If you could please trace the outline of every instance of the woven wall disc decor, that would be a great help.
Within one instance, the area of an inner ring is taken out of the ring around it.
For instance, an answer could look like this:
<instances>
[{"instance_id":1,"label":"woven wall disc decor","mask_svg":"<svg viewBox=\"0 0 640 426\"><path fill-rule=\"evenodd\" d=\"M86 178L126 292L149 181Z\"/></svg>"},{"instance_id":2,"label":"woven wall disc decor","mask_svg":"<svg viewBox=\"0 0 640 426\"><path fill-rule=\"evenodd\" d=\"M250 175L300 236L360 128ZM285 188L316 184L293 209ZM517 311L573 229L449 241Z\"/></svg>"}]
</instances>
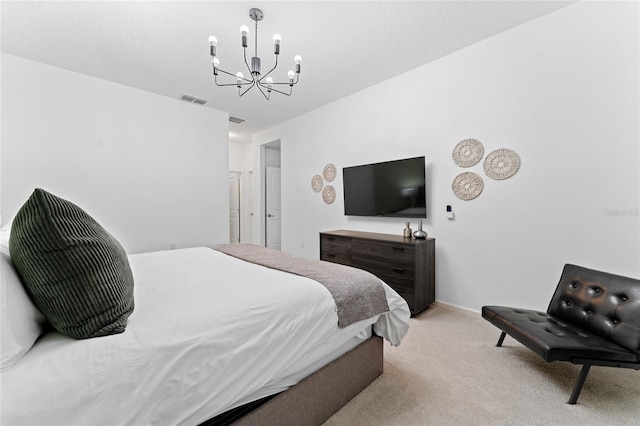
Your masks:
<instances>
[{"instance_id":1,"label":"woven wall disc decor","mask_svg":"<svg viewBox=\"0 0 640 426\"><path fill-rule=\"evenodd\" d=\"M483 190L484 186L482 178L476 174L471 172L466 172L458 175L454 180L452 184L452 190L457 197L462 200L470 200L478 197Z\"/></svg>"},{"instance_id":2,"label":"woven wall disc decor","mask_svg":"<svg viewBox=\"0 0 640 426\"><path fill-rule=\"evenodd\" d=\"M334 180L337 174L336 169L334 165L330 163L329 163L324 167L323 172L324 179L328 182L330 182Z\"/></svg>"},{"instance_id":3,"label":"woven wall disc decor","mask_svg":"<svg viewBox=\"0 0 640 426\"><path fill-rule=\"evenodd\" d=\"M452 156L455 164L461 167L470 167L478 163L482 158L484 154L484 148L482 143L476 139L464 139L457 144L453 149Z\"/></svg>"},{"instance_id":4,"label":"woven wall disc decor","mask_svg":"<svg viewBox=\"0 0 640 426\"><path fill-rule=\"evenodd\" d=\"M333 186L326 186L322 192L322 196L325 203L328 204L332 204L335 200L336 196L336 192Z\"/></svg>"},{"instance_id":5,"label":"woven wall disc decor","mask_svg":"<svg viewBox=\"0 0 640 426\"><path fill-rule=\"evenodd\" d=\"M506 179L514 175L518 170L520 166L520 157L516 152L509 149L503 149L498 149L490 153L486 158L484 162L484 166L485 174L490 178L497 180L501 180Z\"/></svg>"},{"instance_id":6,"label":"woven wall disc decor","mask_svg":"<svg viewBox=\"0 0 640 426\"><path fill-rule=\"evenodd\" d=\"M319 175L314 175L311 182L311 186L314 192L316 192L316 193L321 191L323 187L323 181L321 176Z\"/></svg>"}]
</instances>

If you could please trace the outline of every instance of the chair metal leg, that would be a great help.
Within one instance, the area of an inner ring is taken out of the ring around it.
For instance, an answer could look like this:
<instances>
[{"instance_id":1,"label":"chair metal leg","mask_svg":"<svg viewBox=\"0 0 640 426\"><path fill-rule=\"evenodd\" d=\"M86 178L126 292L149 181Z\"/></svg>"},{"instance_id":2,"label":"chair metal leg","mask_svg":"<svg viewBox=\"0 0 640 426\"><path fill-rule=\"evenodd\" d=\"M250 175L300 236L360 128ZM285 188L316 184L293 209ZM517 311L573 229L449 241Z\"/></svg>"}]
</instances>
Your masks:
<instances>
[{"instance_id":1,"label":"chair metal leg","mask_svg":"<svg viewBox=\"0 0 640 426\"><path fill-rule=\"evenodd\" d=\"M590 364L584 364L579 376L572 393L568 402L568 404L576 404L578 398L591 366Z\"/></svg>"},{"instance_id":2,"label":"chair metal leg","mask_svg":"<svg viewBox=\"0 0 640 426\"><path fill-rule=\"evenodd\" d=\"M496 345L497 347L501 347L506 336L506 332L503 331Z\"/></svg>"}]
</instances>

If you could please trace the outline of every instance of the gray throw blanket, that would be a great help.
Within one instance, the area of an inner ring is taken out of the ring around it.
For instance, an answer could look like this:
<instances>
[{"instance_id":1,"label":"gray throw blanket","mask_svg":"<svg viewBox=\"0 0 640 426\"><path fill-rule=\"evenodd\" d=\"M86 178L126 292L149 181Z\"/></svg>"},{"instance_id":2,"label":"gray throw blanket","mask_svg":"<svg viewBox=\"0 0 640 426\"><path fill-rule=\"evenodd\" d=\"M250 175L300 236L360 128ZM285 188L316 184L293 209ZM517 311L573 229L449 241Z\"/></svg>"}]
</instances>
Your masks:
<instances>
[{"instance_id":1,"label":"gray throw blanket","mask_svg":"<svg viewBox=\"0 0 640 426\"><path fill-rule=\"evenodd\" d=\"M338 325L341 329L354 323L389 311L384 288L380 280L369 272L339 264L302 258L276 250L252 244L222 244L214 247L214 249L240 259L271 268L291 273L313 279L326 287L333 297L337 307Z\"/></svg>"}]
</instances>

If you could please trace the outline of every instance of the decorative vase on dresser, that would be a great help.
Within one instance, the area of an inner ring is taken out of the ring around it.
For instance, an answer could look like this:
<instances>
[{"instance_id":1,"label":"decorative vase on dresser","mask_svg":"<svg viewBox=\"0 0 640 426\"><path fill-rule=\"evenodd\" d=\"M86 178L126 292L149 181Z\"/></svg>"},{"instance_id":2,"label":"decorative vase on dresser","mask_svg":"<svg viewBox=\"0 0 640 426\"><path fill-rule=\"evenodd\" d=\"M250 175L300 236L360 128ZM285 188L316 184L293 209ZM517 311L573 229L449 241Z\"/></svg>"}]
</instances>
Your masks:
<instances>
[{"instance_id":1,"label":"decorative vase on dresser","mask_svg":"<svg viewBox=\"0 0 640 426\"><path fill-rule=\"evenodd\" d=\"M406 300L413 316L417 314L428 307L435 299L435 238L415 239L404 238L405 236L344 230L320 232L320 260L343 264L366 270L377 276L396 291Z\"/></svg>"}]
</instances>

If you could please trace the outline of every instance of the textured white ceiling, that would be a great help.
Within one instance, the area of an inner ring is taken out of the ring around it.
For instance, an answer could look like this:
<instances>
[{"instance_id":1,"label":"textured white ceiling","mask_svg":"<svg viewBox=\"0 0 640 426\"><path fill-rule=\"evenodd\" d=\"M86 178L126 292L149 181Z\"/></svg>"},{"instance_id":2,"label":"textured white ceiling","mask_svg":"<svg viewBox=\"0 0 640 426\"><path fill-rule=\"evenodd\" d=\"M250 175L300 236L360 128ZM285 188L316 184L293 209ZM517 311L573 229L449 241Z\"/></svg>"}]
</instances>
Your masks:
<instances>
[{"instance_id":1,"label":"textured white ceiling","mask_svg":"<svg viewBox=\"0 0 640 426\"><path fill-rule=\"evenodd\" d=\"M177 99L184 93L209 100L206 105L247 120L241 124L229 123L233 141L246 142L253 133L326 104L504 31L574 3L566 1L318 1L295 2L273 1L2 1L0 5L1 27L1 47L3 52L123 84ZM258 54L262 57L263 69L270 69L273 63L272 36L278 32L282 37L280 64L274 77L284 80L288 69L293 69L293 55L300 54L303 58L301 78L291 97L273 95L267 102L255 88L240 99L234 87L215 87L211 73L208 37L215 34L218 39L218 56L226 70L248 74L243 63L239 27L244 24L250 28L249 56L252 52L254 23L247 15L251 7L262 8L265 19L259 23Z\"/></svg>"}]
</instances>

